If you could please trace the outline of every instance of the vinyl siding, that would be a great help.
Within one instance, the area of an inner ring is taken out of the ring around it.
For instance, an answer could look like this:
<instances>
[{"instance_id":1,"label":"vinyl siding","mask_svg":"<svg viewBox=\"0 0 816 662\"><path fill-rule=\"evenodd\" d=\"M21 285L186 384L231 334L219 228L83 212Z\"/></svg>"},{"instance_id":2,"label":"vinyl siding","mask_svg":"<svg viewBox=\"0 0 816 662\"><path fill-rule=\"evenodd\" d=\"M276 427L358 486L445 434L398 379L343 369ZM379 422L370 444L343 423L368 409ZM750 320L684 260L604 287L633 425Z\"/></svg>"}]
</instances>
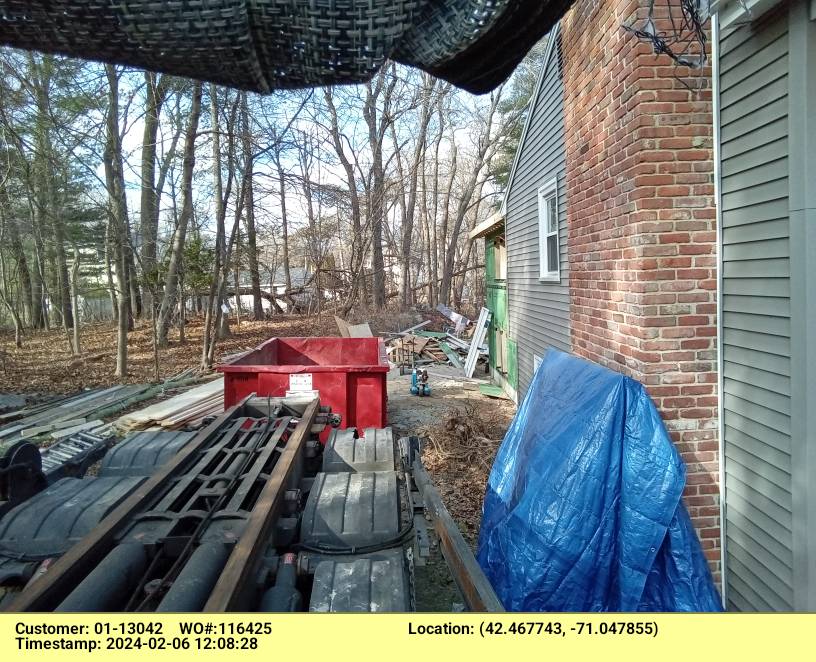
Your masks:
<instances>
[{"instance_id":1,"label":"vinyl siding","mask_svg":"<svg viewBox=\"0 0 816 662\"><path fill-rule=\"evenodd\" d=\"M720 44L720 123L722 250L722 295L723 429L726 518L725 567L729 608L744 611L773 611L793 609L793 510L791 446L791 297L788 137L788 14L781 11L725 34Z\"/></svg>"},{"instance_id":2,"label":"vinyl siding","mask_svg":"<svg viewBox=\"0 0 816 662\"><path fill-rule=\"evenodd\" d=\"M506 200L506 219L508 306L509 330L518 347L518 396L522 399L532 379L534 355L543 356L549 346L570 351L569 296L568 279L563 91L560 61L560 38L556 36L556 42L547 64L538 94L530 111L531 115ZM555 177L558 181L560 282L539 281L538 189Z\"/></svg>"}]
</instances>

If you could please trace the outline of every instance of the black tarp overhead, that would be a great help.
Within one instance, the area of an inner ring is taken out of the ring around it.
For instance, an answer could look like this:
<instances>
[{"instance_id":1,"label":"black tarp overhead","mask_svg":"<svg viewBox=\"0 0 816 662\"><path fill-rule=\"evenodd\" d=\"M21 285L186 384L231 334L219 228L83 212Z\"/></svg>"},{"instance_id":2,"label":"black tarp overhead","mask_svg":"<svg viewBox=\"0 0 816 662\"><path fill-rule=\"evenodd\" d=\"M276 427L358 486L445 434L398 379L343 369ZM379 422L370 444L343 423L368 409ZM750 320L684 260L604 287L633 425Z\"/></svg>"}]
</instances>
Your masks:
<instances>
[{"instance_id":1,"label":"black tarp overhead","mask_svg":"<svg viewBox=\"0 0 816 662\"><path fill-rule=\"evenodd\" d=\"M0 0L0 44L144 68L265 93L276 89L359 82L370 78L387 59L418 67L471 92L486 93L505 80L528 51L564 13L574 0Z\"/></svg>"}]
</instances>

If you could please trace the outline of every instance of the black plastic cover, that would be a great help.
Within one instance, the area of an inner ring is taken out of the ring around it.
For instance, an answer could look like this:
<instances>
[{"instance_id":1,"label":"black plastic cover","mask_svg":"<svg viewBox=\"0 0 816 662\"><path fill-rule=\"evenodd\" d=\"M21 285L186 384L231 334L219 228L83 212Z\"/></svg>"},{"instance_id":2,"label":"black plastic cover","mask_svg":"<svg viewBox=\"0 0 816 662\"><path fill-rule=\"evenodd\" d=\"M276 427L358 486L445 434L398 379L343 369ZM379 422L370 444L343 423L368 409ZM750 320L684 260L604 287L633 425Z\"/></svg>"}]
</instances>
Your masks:
<instances>
[{"instance_id":1,"label":"black plastic cover","mask_svg":"<svg viewBox=\"0 0 816 662\"><path fill-rule=\"evenodd\" d=\"M129 436L122 442L111 449L104 459L99 474L101 476L145 476L150 475L165 463L195 436L196 432L166 431L143 431Z\"/></svg>"}]
</instances>

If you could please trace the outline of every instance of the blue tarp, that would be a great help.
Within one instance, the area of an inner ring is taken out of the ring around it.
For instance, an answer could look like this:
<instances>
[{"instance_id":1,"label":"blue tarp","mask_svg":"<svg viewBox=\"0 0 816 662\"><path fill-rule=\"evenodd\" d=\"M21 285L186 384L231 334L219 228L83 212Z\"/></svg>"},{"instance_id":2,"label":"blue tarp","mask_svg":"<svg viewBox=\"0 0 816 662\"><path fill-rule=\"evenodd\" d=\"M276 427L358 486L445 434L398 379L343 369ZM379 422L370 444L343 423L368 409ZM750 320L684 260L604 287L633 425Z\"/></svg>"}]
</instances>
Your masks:
<instances>
[{"instance_id":1,"label":"blue tarp","mask_svg":"<svg viewBox=\"0 0 816 662\"><path fill-rule=\"evenodd\" d=\"M685 483L685 468L647 392L637 381L576 357L550 349L541 364L499 450L488 481L477 558L508 611L721 611L721 601L681 497Z\"/></svg>"}]
</instances>

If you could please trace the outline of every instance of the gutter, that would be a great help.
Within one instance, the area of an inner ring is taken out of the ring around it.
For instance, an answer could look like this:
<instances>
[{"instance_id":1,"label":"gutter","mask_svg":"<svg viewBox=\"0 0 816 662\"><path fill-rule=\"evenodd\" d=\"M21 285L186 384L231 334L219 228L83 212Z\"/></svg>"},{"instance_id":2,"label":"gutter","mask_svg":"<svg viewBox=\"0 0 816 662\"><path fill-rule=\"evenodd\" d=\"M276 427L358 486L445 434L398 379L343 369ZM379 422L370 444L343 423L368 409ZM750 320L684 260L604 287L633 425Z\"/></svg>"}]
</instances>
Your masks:
<instances>
[{"instance_id":1,"label":"gutter","mask_svg":"<svg viewBox=\"0 0 816 662\"><path fill-rule=\"evenodd\" d=\"M721 595L724 609L727 603L726 560L726 514L725 481L724 405L723 348L723 280L722 267L723 235L721 201L722 185L721 180L720 151L719 52L720 26L719 15L715 13L711 17L712 33L712 104L713 138L714 192L715 203L717 294L716 298L717 322L717 369L718 453L720 501Z\"/></svg>"}]
</instances>

